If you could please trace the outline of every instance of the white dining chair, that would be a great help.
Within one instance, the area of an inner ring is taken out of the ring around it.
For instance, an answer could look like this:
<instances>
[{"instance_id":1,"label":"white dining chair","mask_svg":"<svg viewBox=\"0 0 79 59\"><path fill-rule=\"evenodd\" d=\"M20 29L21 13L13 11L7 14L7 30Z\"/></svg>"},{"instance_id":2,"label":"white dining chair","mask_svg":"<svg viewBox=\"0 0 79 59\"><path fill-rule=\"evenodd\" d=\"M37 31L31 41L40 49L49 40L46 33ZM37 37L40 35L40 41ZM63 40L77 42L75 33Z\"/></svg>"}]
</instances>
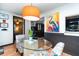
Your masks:
<instances>
[{"instance_id":1,"label":"white dining chair","mask_svg":"<svg viewBox=\"0 0 79 59\"><path fill-rule=\"evenodd\" d=\"M21 53L23 53L23 50L21 46L19 45L22 45L18 42L22 41L25 36L26 35L16 35L16 46L17 50Z\"/></svg>"},{"instance_id":2,"label":"white dining chair","mask_svg":"<svg viewBox=\"0 0 79 59\"><path fill-rule=\"evenodd\" d=\"M63 52L64 46L65 44L62 42L58 42L52 50L53 55L56 56L61 56Z\"/></svg>"}]
</instances>

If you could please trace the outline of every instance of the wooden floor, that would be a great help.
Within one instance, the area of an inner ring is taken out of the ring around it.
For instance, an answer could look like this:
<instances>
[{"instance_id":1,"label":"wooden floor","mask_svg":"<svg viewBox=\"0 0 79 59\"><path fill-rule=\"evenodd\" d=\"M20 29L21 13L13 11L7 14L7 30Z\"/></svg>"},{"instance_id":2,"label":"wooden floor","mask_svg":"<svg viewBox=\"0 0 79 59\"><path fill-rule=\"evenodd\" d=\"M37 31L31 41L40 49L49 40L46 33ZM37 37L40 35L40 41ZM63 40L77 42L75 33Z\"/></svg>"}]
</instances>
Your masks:
<instances>
[{"instance_id":1,"label":"wooden floor","mask_svg":"<svg viewBox=\"0 0 79 59\"><path fill-rule=\"evenodd\" d=\"M17 51L16 53L16 48L15 44L10 45L6 46L4 48L4 54L0 55L3 56L20 56L20 55Z\"/></svg>"},{"instance_id":2,"label":"wooden floor","mask_svg":"<svg viewBox=\"0 0 79 59\"><path fill-rule=\"evenodd\" d=\"M4 48L4 54L0 55L3 56L19 56L21 55L17 52L16 51L16 45L14 44L6 46ZM70 55L65 53L64 52L62 56L72 56Z\"/></svg>"}]
</instances>

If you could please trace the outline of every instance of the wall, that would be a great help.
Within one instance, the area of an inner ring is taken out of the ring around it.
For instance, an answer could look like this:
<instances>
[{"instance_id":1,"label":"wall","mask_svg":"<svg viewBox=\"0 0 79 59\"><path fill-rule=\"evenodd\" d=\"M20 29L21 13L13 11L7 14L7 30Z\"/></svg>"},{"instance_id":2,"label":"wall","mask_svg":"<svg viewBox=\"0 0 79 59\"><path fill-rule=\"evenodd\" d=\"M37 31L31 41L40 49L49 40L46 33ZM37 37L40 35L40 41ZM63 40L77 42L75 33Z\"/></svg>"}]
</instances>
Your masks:
<instances>
[{"instance_id":1,"label":"wall","mask_svg":"<svg viewBox=\"0 0 79 59\"><path fill-rule=\"evenodd\" d=\"M70 33L67 33L67 35L64 35L64 32L65 32L65 18L66 16L79 15L79 4L66 4L67 5L61 6L62 7L56 8L56 9L53 9L51 11L48 11L47 13L42 14L42 16L48 16L48 15L52 15L54 12L59 11L60 12L60 21L59 21L59 24L60 24L60 33L46 33L44 34L46 39L49 40L52 43L52 45L54 45L55 46L59 42L61 41L61 42L64 42L65 43L64 52L71 54L71 55L76 55L76 56L79 56L79 52L78 51L79 50L79 47L78 47L79 46L79 43L78 42L79 42L79 36L76 35L79 35L79 34L73 34L73 33L70 34ZM71 35L69 36L69 35ZM73 34L73 35L72 35Z\"/></svg>"},{"instance_id":2,"label":"wall","mask_svg":"<svg viewBox=\"0 0 79 59\"><path fill-rule=\"evenodd\" d=\"M16 16L21 17L23 16L17 15L14 13L8 12L10 11L0 10L0 13L8 14L9 15L9 19L7 20L9 27L8 25L8 30L6 31L1 31L1 27L0 30L0 46L13 43L13 16ZM31 26L30 21L25 20L25 37L28 38L28 34L27 36L28 31ZM0 21L1 23L3 19L0 19ZM24 35L24 34L23 33L23 35Z\"/></svg>"},{"instance_id":3,"label":"wall","mask_svg":"<svg viewBox=\"0 0 79 59\"><path fill-rule=\"evenodd\" d=\"M25 20L25 36L28 40L28 32L31 27L31 22L27 20Z\"/></svg>"},{"instance_id":4,"label":"wall","mask_svg":"<svg viewBox=\"0 0 79 59\"><path fill-rule=\"evenodd\" d=\"M62 6L55 9L53 9L41 15L44 16L45 16L45 17L50 15L54 15L52 14L57 11L60 13L60 19L59 23L60 27L60 33L64 33L65 31L65 18L66 16L70 16L79 14L79 4L75 3L70 3L72 4L66 4ZM62 26L63 24L63 28Z\"/></svg>"},{"instance_id":5,"label":"wall","mask_svg":"<svg viewBox=\"0 0 79 59\"><path fill-rule=\"evenodd\" d=\"M7 20L8 26L8 27L7 31L3 31L1 30L2 28L0 26L0 46L7 44L13 43L13 18L12 14L6 11L0 10L0 13L8 14L9 15L9 19ZM1 23L3 19L0 19L0 21Z\"/></svg>"}]
</instances>

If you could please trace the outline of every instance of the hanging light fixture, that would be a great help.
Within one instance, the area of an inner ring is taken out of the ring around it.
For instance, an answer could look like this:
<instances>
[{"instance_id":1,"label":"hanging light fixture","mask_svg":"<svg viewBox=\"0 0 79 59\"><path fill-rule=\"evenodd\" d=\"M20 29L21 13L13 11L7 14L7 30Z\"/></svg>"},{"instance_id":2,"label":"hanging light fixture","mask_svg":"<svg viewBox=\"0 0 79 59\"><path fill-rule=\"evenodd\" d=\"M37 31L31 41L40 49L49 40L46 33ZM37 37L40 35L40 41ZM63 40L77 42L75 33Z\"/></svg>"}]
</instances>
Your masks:
<instances>
[{"instance_id":1,"label":"hanging light fixture","mask_svg":"<svg viewBox=\"0 0 79 59\"><path fill-rule=\"evenodd\" d=\"M35 6L32 6L32 4L29 6L24 6L24 7L22 11L22 15L24 19L31 21L38 21L40 18L40 9Z\"/></svg>"}]
</instances>

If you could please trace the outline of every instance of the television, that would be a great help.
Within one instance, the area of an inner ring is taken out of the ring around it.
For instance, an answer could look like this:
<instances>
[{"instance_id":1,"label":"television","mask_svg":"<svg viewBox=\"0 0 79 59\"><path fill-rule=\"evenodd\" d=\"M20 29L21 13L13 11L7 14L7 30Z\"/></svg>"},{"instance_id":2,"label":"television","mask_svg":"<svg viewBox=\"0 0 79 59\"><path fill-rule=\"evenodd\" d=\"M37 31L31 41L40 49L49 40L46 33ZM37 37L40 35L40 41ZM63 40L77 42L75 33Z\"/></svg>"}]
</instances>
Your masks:
<instances>
[{"instance_id":1,"label":"television","mask_svg":"<svg viewBox=\"0 0 79 59\"><path fill-rule=\"evenodd\" d=\"M65 22L66 25L65 28L66 32L77 32L75 33L79 32L79 15L74 15L76 16L72 16L66 17L66 22L65 20L66 24Z\"/></svg>"}]
</instances>

